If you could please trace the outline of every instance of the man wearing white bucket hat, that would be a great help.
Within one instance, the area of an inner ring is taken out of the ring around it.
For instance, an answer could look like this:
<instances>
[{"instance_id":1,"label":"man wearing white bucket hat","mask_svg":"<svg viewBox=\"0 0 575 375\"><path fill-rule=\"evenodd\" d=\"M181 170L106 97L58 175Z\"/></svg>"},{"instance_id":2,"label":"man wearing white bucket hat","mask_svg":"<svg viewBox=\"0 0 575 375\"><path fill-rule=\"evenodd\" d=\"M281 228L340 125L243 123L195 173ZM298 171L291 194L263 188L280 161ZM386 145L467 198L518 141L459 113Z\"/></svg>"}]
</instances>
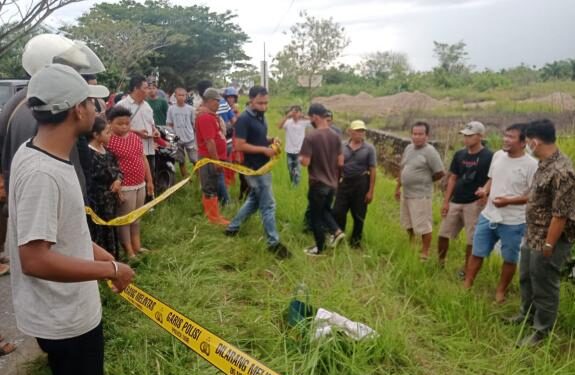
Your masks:
<instances>
[{"instance_id":1,"label":"man wearing white bucket hat","mask_svg":"<svg viewBox=\"0 0 575 375\"><path fill-rule=\"evenodd\" d=\"M97 280L112 280L114 291L121 291L131 282L134 272L128 265L115 262L113 256L92 242L84 212L84 203L78 179L70 160L70 152L76 145L77 137L91 129L96 115L93 99L110 95L104 86L88 85L79 73L72 68L61 64L50 64L36 72L30 81L27 93L27 103L38 126L36 135L20 147L13 157L9 194L8 248L10 252L12 291L17 328L24 333L36 338L42 350L48 354L48 361L53 374L103 374L103 338L101 318L101 306Z\"/></svg>"}]
</instances>

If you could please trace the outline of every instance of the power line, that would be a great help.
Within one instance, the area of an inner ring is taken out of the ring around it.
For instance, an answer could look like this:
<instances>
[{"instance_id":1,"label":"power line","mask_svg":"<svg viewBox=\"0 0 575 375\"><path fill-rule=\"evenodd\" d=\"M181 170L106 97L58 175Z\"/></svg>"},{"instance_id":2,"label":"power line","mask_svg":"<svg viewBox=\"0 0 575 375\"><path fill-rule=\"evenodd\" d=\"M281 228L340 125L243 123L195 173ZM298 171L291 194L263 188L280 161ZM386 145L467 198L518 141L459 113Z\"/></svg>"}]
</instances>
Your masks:
<instances>
[{"instance_id":1,"label":"power line","mask_svg":"<svg viewBox=\"0 0 575 375\"><path fill-rule=\"evenodd\" d=\"M271 35L272 36L276 33L282 24L287 14L288 14L292 7L295 2L295 0L292 0L288 8L281 18L280 19L280 20L274 29L274 30Z\"/></svg>"}]
</instances>

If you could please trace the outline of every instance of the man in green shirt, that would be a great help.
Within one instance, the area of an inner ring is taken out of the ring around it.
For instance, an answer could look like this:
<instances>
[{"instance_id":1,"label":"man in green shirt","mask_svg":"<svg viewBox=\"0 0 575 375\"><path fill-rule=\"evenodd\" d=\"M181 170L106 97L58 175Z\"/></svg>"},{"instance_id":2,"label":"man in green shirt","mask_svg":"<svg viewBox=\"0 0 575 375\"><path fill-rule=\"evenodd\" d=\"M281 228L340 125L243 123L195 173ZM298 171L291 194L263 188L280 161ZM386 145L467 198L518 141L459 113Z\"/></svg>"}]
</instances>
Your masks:
<instances>
[{"instance_id":1,"label":"man in green shirt","mask_svg":"<svg viewBox=\"0 0 575 375\"><path fill-rule=\"evenodd\" d=\"M168 108L168 102L163 98L158 95L158 88L156 82L149 82L149 93L147 101L153 110L153 114L155 125L166 125L166 121Z\"/></svg>"}]
</instances>

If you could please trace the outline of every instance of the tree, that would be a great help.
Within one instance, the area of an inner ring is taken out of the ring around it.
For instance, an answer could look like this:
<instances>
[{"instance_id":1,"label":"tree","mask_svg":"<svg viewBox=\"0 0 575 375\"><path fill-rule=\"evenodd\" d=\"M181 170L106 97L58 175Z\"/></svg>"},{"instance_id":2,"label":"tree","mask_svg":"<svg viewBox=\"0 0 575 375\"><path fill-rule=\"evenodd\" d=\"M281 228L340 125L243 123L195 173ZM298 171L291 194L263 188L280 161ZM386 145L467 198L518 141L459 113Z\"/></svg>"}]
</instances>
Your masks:
<instances>
[{"instance_id":1,"label":"tree","mask_svg":"<svg viewBox=\"0 0 575 375\"><path fill-rule=\"evenodd\" d=\"M434 41L434 56L439 60L439 65L434 70L434 75L438 84L444 87L451 87L463 84L469 78L468 76L471 70L471 66L467 65L468 52L466 50L466 44L462 40L455 44L439 43L441 42Z\"/></svg>"},{"instance_id":2,"label":"tree","mask_svg":"<svg viewBox=\"0 0 575 375\"><path fill-rule=\"evenodd\" d=\"M304 76L309 84L309 97L311 102L313 88L311 86L312 77L323 71L336 62L345 47L349 46L349 41L345 36L345 29L337 23L331 18L327 19L318 19L308 15L305 11L299 14L304 19L290 28L291 36L290 42L277 55L275 64L276 70L284 70L280 72L282 78L289 78L294 79L298 76ZM291 77L294 73L296 77Z\"/></svg>"},{"instance_id":3,"label":"tree","mask_svg":"<svg viewBox=\"0 0 575 375\"><path fill-rule=\"evenodd\" d=\"M116 90L120 89L129 73L133 72L142 64L146 64L148 59L156 55L156 51L178 42L182 39L180 35L170 35L166 29L151 25L146 25L128 20L118 21L113 19L108 15L97 10L79 18L78 25L66 28L67 32L75 39L83 40L91 47L102 60L107 68L107 78L105 83L111 87L115 84Z\"/></svg>"},{"instance_id":4,"label":"tree","mask_svg":"<svg viewBox=\"0 0 575 375\"><path fill-rule=\"evenodd\" d=\"M390 51L380 52L379 51L365 56L363 60L358 67L361 73L361 75L367 78L376 80L378 84L389 79L394 79L401 78L408 74L411 70L407 55L403 53Z\"/></svg>"},{"instance_id":5,"label":"tree","mask_svg":"<svg viewBox=\"0 0 575 375\"><path fill-rule=\"evenodd\" d=\"M0 0L0 24L2 24L0 31L0 56L6 53L12 47L39 25L49 16L55 11L65 6L83 0L32 0L25 2L17 0Z\"/></svg>"},{"instance_id":6,"label":"tree","mask_svg":"<svg viewBox=\"0 0 575 375\"><path fill-rule=\"evenodd\" d=\"M7 78L26 79L28 76L22 66L21 57L27 42L36 35L47 32L45 28L40 25L27 33L26 35L19 37L15 43L4 54L0 55L0 78ZM10 25L0 26L0 33L6 27L10 27Z\"/></svg>"},{"instance_id":7,"label":"tree","mask_svg":"<svg viewBox=\"0 0 575 375\"><path fill-rule=\"evenodd\" d=\"M142 37L147 37L148 31L155 33L158 28L167 33L167 39L174 38L174 42L157 48L154 52L142 60L139 64L142 69L150 71L157 66L161 84L169 90L179 86L192 88L198 80L220 76L225 72L233 69L248 59L242 48L249 38L234 21L236 16L231 12L217 13L212 11L206 6L173 6L166 0L147 0L142 4L132 0L123 0L116 4L101 3L94 6L82 19L86 21L93 16L102 14L119 23L130 22L141 27ZM80 21L78 27L84 27L84 22Z\"/></svg>"},{"instance_id":8,"label":"tree","mask_svg":"<svg viewBox=\"0 0 575 375\"><path fill-rule=\"evenodd\" d=\"M573 59L571 60L567 60L553 61L555 62L545 64L541 69L541 75L544 80L550 80L554 79L559 80L575 80L575 60Z\"/></svg>"}]
</instances>

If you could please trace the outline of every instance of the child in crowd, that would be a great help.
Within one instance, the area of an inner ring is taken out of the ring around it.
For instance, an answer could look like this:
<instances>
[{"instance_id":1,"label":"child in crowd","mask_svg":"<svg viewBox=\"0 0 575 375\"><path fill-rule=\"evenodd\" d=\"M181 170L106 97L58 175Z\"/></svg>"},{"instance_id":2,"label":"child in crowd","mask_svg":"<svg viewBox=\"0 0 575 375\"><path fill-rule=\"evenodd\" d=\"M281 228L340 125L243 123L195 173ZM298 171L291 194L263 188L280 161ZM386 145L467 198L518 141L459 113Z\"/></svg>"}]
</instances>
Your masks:
<instances>
[{"instance_id":1,"label":"child in crowd","mask_svg":"<svg viewBox=\"0 0 575 375\"><path fill-rule=\"evenodd\" d=\"M121 189L123 200L118 209L118 215L123 216L144 205L146 194L153 196L154 188L148 162L144 153L142 141L136 134L130 131L131 111L121 106L115 106L107 112L107 117L112 133L108 145L108 149L117 158L123 177ZM134 258L138 253L147 251L141 245L139 219L133 223L119 228L120 241L129 258Z\"/></svg>"},{"instance_id":2,"label":"child in crowd","mask_svg":"<svg viewBox=\"0 0 575 375\"><path fill-rule=\"evenodd\" d=\"M102 118L97 117L92 129L92 133L88 136L89 142L89 150L91 165L91 181L88 192L89 205L98 216L104 220L108 221L116 217L117 204L122 202L121 188L123 176L118 163L114 155L107 151L106 147L109 142L111 134L110 126ZM92 238L92 240L112 254L117 258L119 249L119 242L116 233L115 228L109 226L99 225L89 219L89 227Z\"/></svg>"},{"instance_id":3,"label":"child in crowd","mask_svg":"<svg viewBox=\"0 0 575 375\"><path fill-rule=\"evenodd\" d=\"M194 127L195 115L193 107L186 103L187 91L183 88L176 88L175 92L176 104L169 107L167 114L167 118L166 125L173 128L176 135L179 138L176 158L179 164L181 174L185 179L189 174L186 165L186 156L193 165L197 162L197 150Z\"/></svg>"}]
</instances>

